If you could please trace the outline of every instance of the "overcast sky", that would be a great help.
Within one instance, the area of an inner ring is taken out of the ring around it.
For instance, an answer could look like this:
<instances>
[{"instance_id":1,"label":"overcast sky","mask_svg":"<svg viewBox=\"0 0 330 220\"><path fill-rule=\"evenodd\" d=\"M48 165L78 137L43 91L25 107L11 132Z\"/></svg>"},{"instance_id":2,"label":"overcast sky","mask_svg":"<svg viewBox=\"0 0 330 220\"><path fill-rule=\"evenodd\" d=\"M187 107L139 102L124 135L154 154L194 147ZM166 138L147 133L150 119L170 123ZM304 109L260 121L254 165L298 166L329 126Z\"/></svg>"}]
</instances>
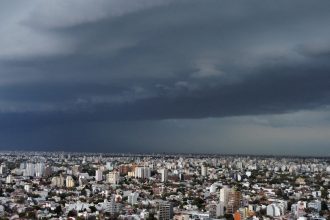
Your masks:
<instances>
[{"instance_id":1,"label":"overcast sky","mask_svg":"<svg viewBox=\"0 0 330 220\"><path fill-rule=\"evenodd\" d=\"M244 1L202 0L61 0L54 1L34 0L2 0L0 4L0 150L48 150L126 152L155 152L234 153L305 155L330 155L330 1L281 0L277 1L259 0Z\"/></svg>"}]
</instances>

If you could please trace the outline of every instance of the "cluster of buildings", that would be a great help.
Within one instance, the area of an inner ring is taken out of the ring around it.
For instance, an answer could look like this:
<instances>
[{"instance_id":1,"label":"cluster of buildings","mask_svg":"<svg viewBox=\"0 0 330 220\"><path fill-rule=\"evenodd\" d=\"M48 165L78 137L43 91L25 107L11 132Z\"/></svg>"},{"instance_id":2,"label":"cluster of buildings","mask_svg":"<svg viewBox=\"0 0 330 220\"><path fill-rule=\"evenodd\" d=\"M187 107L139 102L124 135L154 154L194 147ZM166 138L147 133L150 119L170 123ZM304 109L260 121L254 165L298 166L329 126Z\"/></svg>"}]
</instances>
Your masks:
<instances>
[{"instance_id":1,"label":"cluster of buildings","mask_svg":"<svg viewBox=\"0 0 330 220\"><path fill-rule=\"evenodd\" d=\"M1 219L19 218L24 219L124 219L132 220L149 219L167 220L214 219L325 219L330 218L330 158L305 158L283 157L249 156L193 155L137 154L106 154L84 153L42 152L0 152L0 159L0 213Z\"/></svg>"}]
</instances>

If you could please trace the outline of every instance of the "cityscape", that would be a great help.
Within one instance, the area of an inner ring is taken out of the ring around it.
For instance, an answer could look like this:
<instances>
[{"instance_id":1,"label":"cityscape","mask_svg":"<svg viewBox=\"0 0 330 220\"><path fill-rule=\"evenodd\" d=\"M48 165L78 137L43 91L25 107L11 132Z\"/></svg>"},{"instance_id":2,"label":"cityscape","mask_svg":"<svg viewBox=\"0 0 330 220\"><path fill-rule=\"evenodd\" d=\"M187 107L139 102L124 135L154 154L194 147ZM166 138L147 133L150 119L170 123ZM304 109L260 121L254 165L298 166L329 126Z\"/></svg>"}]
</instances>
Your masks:
<instances>
[{"instance_id":1,"label":"cityscape","mask_svg":"<svg viewBox=\"0 0 330 220\"><path fill-rule=\"evenodd\" d=\"M0 0L0 220L270 220L330 220L330 0L98 0Z\"/></svg>"},{"instance_id":2,"label":"cityscape","mask_svg":"<svg viewBox=\"0 0 330 220\"><path fill-rule=\"evenodd\" d=\"M1 153L1 164L0 168L1 182L0 209L1 219L109 219L146 220L150 219L167 220L172 219L176 220L241 219L330 219L330 158L264 156L179 154L131 154L44 152L32 152L10 151Z\"/></svg>"}]
</instances>

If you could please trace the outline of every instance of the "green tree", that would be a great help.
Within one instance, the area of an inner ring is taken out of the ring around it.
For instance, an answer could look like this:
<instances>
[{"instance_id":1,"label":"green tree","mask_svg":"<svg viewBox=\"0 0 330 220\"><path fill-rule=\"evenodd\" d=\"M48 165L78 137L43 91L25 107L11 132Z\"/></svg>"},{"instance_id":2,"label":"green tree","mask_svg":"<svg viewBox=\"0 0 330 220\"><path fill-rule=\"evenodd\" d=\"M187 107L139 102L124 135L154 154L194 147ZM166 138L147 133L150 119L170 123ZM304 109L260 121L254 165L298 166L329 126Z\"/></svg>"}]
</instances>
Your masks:
<instances>
[{"instance_id":1,"label":"green tree","mask_svg":"<svg viewBox=\"0 0 330 220\"><path fill-rule=\"evenodd\" d=\"M154 215L153 213L150 213L148 218L145 219L148 220L156 220L157 219Z\"/></svg>"},{"instance_id":2,"label":"green tree","mask_svg":"<svg viewBox=\"0 0 330 220\"><path fill-rule=\"evenodd\" d=\"M322 201L321 204L321 210L326 211L330 210L328 208L328 206L326 202L327 201Z\"/></svg>"}]
</instances>

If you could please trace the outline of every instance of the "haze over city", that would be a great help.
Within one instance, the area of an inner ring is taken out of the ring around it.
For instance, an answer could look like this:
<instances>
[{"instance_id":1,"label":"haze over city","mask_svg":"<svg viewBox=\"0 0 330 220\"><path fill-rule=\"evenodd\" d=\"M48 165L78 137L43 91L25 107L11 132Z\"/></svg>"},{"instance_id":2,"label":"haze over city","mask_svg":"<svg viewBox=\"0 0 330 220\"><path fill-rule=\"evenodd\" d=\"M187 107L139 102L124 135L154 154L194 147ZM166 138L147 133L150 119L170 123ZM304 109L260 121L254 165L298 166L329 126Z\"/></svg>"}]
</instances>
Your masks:
<instances>
[{"instance_id":1,"label":"haze over city","mask_svg":"<svg viewBox=\"0 0 330 220\"><path fill-rule=\"evenodd\" d=\"M0 150L77 151L120 152L169 152L192 153L293 155L329 156L330 130L329 94L330 90L330 56L329 1L281 0L277 1L161 0L59 0L55 1L33 0L3 0L0 4Z\"/></svg>"}]
</instances>

